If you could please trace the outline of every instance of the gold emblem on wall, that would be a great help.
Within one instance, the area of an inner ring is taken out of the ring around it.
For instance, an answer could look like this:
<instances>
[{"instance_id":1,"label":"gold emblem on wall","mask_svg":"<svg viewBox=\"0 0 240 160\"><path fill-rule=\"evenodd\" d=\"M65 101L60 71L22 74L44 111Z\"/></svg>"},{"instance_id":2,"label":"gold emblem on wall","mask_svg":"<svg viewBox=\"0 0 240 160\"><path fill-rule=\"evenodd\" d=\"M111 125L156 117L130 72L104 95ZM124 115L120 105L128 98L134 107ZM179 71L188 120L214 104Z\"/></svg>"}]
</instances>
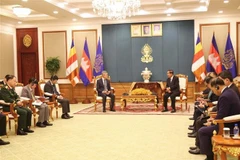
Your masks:
<instances>
[{"instance_id":1,"label":"gold emblem on wall","mask_svg":"<svg viewBox=\"0 0 240 160\"><path fill-rule=\"evenodd\" d=\"M26 34L23 39L23 43L25 47L26 45L27 49L30 45L31 46L32 43L32 39L30 35Z\"/></svg>"},{"instance_id":2,"label":"gold emblem on wall","mask_svg":"<svg viewBox=\"0 0 240 160\"><path fill-rule=\"evenodd\" d=\"M141 58L141 61L145 63L149 63L153 61L153 57L151 56L152 52L152 48L147 44L146 44L142 47L141 52L143 55Z\"/></svg>"}]
</instances>

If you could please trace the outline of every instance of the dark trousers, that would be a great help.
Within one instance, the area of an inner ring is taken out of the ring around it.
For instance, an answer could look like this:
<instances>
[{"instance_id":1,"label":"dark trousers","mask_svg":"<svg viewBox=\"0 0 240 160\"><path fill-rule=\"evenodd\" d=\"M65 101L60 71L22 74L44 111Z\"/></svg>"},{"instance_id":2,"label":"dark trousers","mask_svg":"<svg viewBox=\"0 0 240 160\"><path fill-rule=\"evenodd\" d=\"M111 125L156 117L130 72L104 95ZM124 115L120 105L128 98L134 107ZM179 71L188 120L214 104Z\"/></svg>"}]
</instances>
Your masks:
<instances>
[{"instance_id":1,"label":"dark trousers","mask_svg":"<svg viewBox=\"0 0 240 160\"><path fill-rule=\"evenodd\" d=\"M171 93L167 93L167 91L164 95L164 104L163 104L166 110L167 108L167 104L169 96L171 100L171 106L173 110L177 110L175 108L175 103L176 99L175 101L176 96L179 96L179 93L173 93L175 92Z\"/></svg>"},{"instance_id":2,"label":"dark trousers","mask_svg":"<svg viewBox=\"0 0 240 160\"><path fill-rule=\"evenodd\" d=\"M198 133L199 129L205 125L203 124L207 122L207 119L203 118L200 117L200 115L197 119L194 127L197 134L195 140L195 145L200 148L200 143Z\"/></svg>"},{"instance_id":3,"label":"dark trousers","mask_svg":"<svg viewBox=\"0 0 240 160\"><path fill-rule=\"evenodd\" d=\"M204 127L200 128L198 132L199 139L200 143L200 151L201 153L206 155L209 156L213 156L212 147L212 143L211 139L213 135L213 131L216 130L218 133L218 126L216 125L210 125L212 126Z\"/></svg>"},{"instance_id":4,"label":"dark trousers","mask_svg":"<svg viewBox=\"0 0 240 160\"><path fill-rule=\"evenodd\" d=\"M6 135L6 116L4 114L0 113L0 136Z\"/></svg>"},{"instance_id":5,"label":"dark trousers","mask_svg":"<svg viewBox=\"0 0 240 160\"><path fill-rule=\"evenodd\" d=\"M69 112L70 112L70 108L69 101L68 99L57 99L57 101L61 104L62 108L62 113L65 114Z\"/></svg>"},{"instance_id":6,"label":"dark trousers","mask_svg":"<svg viewBox=\"0 0 240 160\"><path fill-rule=\"evenodd\" d=\"M30 126L31 126L32 112L31 110L25 107L20 107L18 106L13 109L17 110L17 114L19 115L18 120L18 129L27 129L29 125Z\"/></svg>"},{"instance_id":7,"label":"dark trousers","mask_svg":"<svg viewBox=\"0 0 240 160\"><path fill-rule=\"evenodd\" d=\"M111 98L110 109L111 110L115 109L114 108L115 99L115 95L111 93L108 95L107 95L103 93L98 93L98 96L101 96L103 100L102 99L103 107L103 111L107 110L106 109L106 100L107 96Z\"/></svg>"}]
</instances>

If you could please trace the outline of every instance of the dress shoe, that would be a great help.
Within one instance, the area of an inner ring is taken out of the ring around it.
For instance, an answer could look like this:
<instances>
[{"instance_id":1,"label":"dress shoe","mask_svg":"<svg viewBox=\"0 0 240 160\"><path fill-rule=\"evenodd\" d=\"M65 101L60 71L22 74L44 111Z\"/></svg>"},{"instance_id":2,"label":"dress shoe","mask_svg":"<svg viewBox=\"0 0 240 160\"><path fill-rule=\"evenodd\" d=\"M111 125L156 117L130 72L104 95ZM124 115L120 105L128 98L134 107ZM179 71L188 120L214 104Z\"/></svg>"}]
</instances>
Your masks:
<instances>
[{"instance_id":1,"label":"dress shoe","mask_svg":"<svg viewBox=\"0 0 240 160\"><path fill-rule=\"evenodd\" d=\"M34 131L29 129L28 127L27 129L23 129L23 131L29 133L33 133Z\"/></svg>"},{"instance_id":2,"label":"dress shoe","mask_svg":"<svg viewBox=\"0 0 240 160\"><path fill-rule=\"evenodd\" d=\"M172 110L171 113L175 113L176 111L177 110Z\"/></svg>"},{"instance_id":3,"label":"dress shoe","mask_svg":"<svg viewBox=\"0 0 240 160\"><path fill-rule=\"evenodd\" d=\"M188 133L188 135L195 133L194 129L193 131Z\"/></svg>"},{"instance_id":4,"label":"dress shoe","mask_svg":"<svg viewBox=\"0 0 240 160\"><path fill-rule=\"evenodd\" d=\"M194 120L194 118L192 117L190 117L189 120Z\"/></svg>"},{"instance_id":5,"label":"dress shoe","mask_svg":"<svg viewBox=\"0 0 240 160\"><path fill-rule=\"evenodd\" d=\"M20 129L17 131L17 135L27 135L27 133Z\"/></svg>"},{"instance_id":6,"label":"dress shoe","mask_svg":"<svg viewBox=\"0 0 240 160\"><path fill-rule=\"evenodd\" d=\"M187 135L189 136L188 137L192 138L196 138L197 133L196 132L192 134Z\"/></svg>"},{"instance_id":7,"label":"dress shoe","mask_svg":"<svg viewBox=\"0 0 240 160\"><path fill-rule=\"evenodd\" d=\"M67 112L66 115L68 118L73 118L73 116L70 116Z\"/></svg>"},{"instance_id":8,"label":"dress shoe","mask_svg":"<svg viewBox=\"0 0 240 160\"><path fill-rule=\"evenodd\" d=\"M189 127L195 127L193 125L189 125Z\"/></svg>"},{"instance_id":9,"label":"dress shoe","mask_svg":"<svg viewBox=\"0 0 240 160\"><path fill-rule=\"evenodd\" d=\"M198 148L196 146L194 147L189 147L190 150L194 150Z\"/></svg>"},{"instance_id":10,"label":"dress shoe","mask_svg":"<svg viewBox=\"0 0 240 160\"><path fill-rule=\"evenodd\" d=\"M54 125L50 123L46 121L45 122L44 120L43 125L47 126L51 126Z\"/></svg>"},{"instance_id":11,"label":"dress shoe","mask_svg":"<svg viewBox=\"0 0 240 160\"><path fill-rule=\"evenodd\" d=\"M169 110L166 109L162 110L162 112L169 112L167 111Z\"/></svg>"},{"instance_id":12,"label":"dress shoe","mask_svg":"<svg viewBox=\"0 0 240 160\"><path fill-rule=\"evenodd\" d=\"M106 110L103 110L103 112L106 112Z\"/></svg>"},{"instance_id":13,"label":"dress shoe","mask_svg":"<svg viewBox=\"0 0 240 160\"><path fill-rule=\"evenodd\" d=\"M64 114L60 117L63 119L71 119L65 114Z\"/></svg>"},{"instance_id":14,"label":"dress shoe","mask_svg":"<svg viewBox=\"0 0 240 160\"><path fill-rule=\"evenodd\" d=\"M198 147L194 150L189 150L189 153L194 154L200 154L200 149Z\"/></svg>"},{"instance_id":15,"label":"dress shoe","mask_svg":"<svg viewBox=\"0 0 240 160\"><path fill-rule=\"evenodd\" d=\"M188 127L189 130L194 130L194 127Z\"/></svg>"},{"instance_id":16,"label":"dress shoe","mask_svg":"<svg viewBox=\"0 0 240 160\"><path fill-rule=\"evenodd\" d=\"M0 145L5 145L10 144L10 142L4 141L1 139L0 140Z\"/></svg>"},{"instance_id":17,"label":"dress shoe","mask_svg":"<svg viewBox=\"0 0 240 160\"><path fill-rule=\"evenodd\" d=\"M113 112L117 111L113 109L109 111L111 111Z\"/></svg>"},{"instance_id":18,"label":"dress shoe","mask_svg":"<svg viewBox=\"0 0 240 160\"><path fill-rule=\"evenodd\" d=\"M43 128L47 126L43 124L44 123L38 122L37 121L36 126L42 128Z\"/></svg>"}]
</instances>

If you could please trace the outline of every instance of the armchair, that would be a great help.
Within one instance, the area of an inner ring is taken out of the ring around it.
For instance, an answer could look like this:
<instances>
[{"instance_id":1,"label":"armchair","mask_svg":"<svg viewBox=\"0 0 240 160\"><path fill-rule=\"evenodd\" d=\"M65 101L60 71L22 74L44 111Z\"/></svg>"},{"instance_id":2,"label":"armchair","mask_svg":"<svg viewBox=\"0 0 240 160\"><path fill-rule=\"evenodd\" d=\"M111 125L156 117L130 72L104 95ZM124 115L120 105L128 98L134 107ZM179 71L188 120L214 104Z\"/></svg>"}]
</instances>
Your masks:
<instances>
[{"instance_id":1,"label":"armchair","mask_svg":"<svg viewBox=\"0 0 240 160\"><path fill-rule=\"evenodd\" d=\"M97 81L98 79L102 78L101 74L100 76L94 77L94 89L93 87L94 95L94 108L95 112L97 109L97 105L100 103L102 103L102 97L100 96L98 96L97 87L96 89ZM107 97L106 102L107 103L109 103L109 105L111 101L110 97ZM111 87L111 90L114 94L115 91L113 87ZM108 78L110 81L110 76Z\"/></svg>"}]
</instances>

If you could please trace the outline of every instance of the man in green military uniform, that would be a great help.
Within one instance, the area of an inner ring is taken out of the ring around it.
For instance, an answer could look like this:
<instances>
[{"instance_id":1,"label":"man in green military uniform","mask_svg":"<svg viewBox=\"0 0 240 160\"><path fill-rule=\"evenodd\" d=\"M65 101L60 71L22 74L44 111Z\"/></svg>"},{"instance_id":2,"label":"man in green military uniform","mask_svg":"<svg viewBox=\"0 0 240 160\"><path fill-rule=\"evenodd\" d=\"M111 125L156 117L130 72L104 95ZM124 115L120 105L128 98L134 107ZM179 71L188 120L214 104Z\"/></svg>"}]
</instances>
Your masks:
<instances>
[{"instance_id":1,"label":"man in green military uniform","mask_svg":"<svg viewBox=\"0 0 240 160\"><path fill-rule=\"evenodd\" d=\"M30 125L31 127L31 122L32 114L31 110L23 106L23 104L20 100L19 96L17 94L14 89L17 83L16 78L16 77L12 75L9 75L5 77L6 79L6 83L1 89L1 98L7 103L13 103L17 105L14 108L19 116L18 121L18 127L17 134L20 135L27 135L27 131L29 133L35 132L29 129ZM3 106L3 111L7 112L11 111L10 110L9 106Z\"/></svg>"}]
</instances>

